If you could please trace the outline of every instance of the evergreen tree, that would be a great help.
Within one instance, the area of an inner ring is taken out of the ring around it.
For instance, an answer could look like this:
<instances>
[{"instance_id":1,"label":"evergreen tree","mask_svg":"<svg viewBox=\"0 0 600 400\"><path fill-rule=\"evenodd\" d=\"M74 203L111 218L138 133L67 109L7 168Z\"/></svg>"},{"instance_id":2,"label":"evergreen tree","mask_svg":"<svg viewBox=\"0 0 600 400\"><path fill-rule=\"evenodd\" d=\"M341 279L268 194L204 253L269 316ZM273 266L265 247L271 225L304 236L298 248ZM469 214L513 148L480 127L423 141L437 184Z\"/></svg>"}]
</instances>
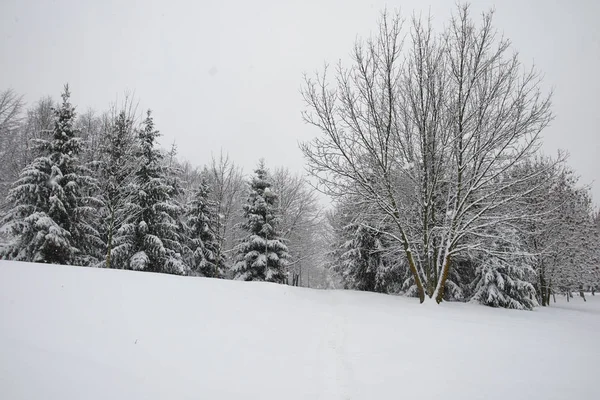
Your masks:
<instances>
[{"instance_id":1,"label":"evergreen tree","mask_svg":"<svg viewBox=\"0 0 600 400\"><path fill-rule=\"evenodd\" d=\"M209 199L209 188L204 178L195 192L186 212L187 227L187 255L186 260L191 269L194 273L202 276L215 277L219 277L223 276L224 272L222 267L216 258L219 252L219 244L214 229L216 218L218 218L214 211L215 207Z\"/></svg>"},{"instance_id":2,"label":"evergreen tree","mask_svg":"<svg viewBox=\"0 0 600 400\"><path fill-rule=\"evenodd\" d=\"M13 207L3 219L3 226L9 229L15 240L3 251L2 258L46 263L87 265L94 263L94 250L99 244L98 232L93 228L92 220L95 209L95 200L88 194L93 181L81 165L78 158L82 145L79 133L74 127L75 117L75 108L71 105L68 86L65 86L60 107L54 110L54 120L51 139L35 139L35 149L37 156L21 173L8 195L8 201Z\"/></svg>"},{"instance_id":3,"label":"evergreen tree","mask_svg":"<svg viewBox=\"0 0 600 400\"><path fill-rule=\"evenodd\" d=\"M102 202L101 214L102 224L102 234L105 244L105 267L110 268L120 268L124 267L112 262L113 243L116 232L125 224L130 216L127 212L131 194L130 190L133 177L134 177L135 159L132 155L134 148L134 131L132 118L123 110L115 117L108 121L100 149L99 178L100 194Z\"/></svg>"},{"instance_id":4,"label":"evergreen tree","mask_svg":"<svg viewBox=\"0 0 600 400\"><path fill-rule=\"evenodd\" d=\"M341 274L346 288L364 291L381 292L387 292L384 282L384 277L386 269L386 261L383 252L385 251L381 236L368 227L358 223L353 223L343 228L346 234L350 238L341 246L344 251L341 255L341 263L339 264L337 272Z\"/></svg>"},{"instance_id":5,"label":"evergreen tree","mask_svg":"<svg viewBox=\"0 0 600 400\"><path fill-rule=\"evenodd\" d=\"M271 184L268 178L268 173L262 160L261 160L250 183L250 188L249 198L243 208L246 221L242 227L250 234L239 244L237 262L233 267L234 279L248 281L256 280L283 283L285 279L285 268L287 264L287 247L281 239L277 230L278 219L276 212L277 195L270 190Z\"/></svg>"},{"instance_id":6,"label":"evergreen tree","mask_svg":"<svg viewBox=\"0 0 600 400\"><path fill-rule=\"evenodd\" d=\"M164 167L161 163L163 156L155 147L156 142L159 132L155 130L153 120L149 110L138 135L139 147L136 157L138 167L135 172L133 182L130 186L129 202L126 207L129 220L117 232L114 240L115 246L113 252L114 258L126 268L177 274L186 274L188 269L181 259L181 250L179 230L176 218L180 208L172 203L170 195L173 189L168 182Z\"/></svg>"},{"instance_id":7,"label":"evergreen tree","mask_svg":"<svg viewBox=\"0 0 600 400\"><path fill-rule=\"evenodd\" d=\"M531 282L535 279L535 273L530 256L524 254L522 248L522 241L518 236L513 228L496 228L497 232L490 234L491 239L490 252L482 256L476 271L476 279L472 282L473 292L472 301L494 307L499 307L524 310L523 309L531 310L537 304L535 288Z\"/></svg>"}]
</instances>

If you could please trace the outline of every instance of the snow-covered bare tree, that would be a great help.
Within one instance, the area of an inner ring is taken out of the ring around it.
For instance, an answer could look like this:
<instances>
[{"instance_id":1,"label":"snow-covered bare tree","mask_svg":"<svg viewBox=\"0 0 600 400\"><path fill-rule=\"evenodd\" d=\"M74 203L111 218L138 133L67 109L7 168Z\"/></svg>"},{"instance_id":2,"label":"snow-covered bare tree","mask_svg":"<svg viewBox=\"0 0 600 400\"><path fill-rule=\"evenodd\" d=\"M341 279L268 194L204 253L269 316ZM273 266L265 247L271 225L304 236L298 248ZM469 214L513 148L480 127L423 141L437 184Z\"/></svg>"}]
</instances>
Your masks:
<instances>
[{"instance_id":1,"label":"snow-covered bare tree","mask_svg":"<svg viewBox=\"0 0 600 400\"><path fill-rule=\"evenodd\" d=\"M81 158L82 163L92 166L95 161L100 151L102 134L103 134L103 120L102 116L97 115L93 109L89 109L78 117L75 126L81 132L82 144L82 153Z\"/></svg>"},{"instance_id":2,"label":"snow-covered bare tree","mask_svg":"<svg viewBox=\"0 0 600 400\"><path fill-rule=\"evenodd\" d=\"M239 230L243 220L241 212L245 190L245 185L243 177L242 169L230 160L229 156L221 153L218 158L213 156L210 164L204 169L203 173L207 180L210 190L210 199L216 206L216 213L218 218L215 227L215 233L219 244L216 259L218 265L227 265L228 257L230 253L235 251L236 241L243 233Z\"/></svg>"},{"instance_id":3,"label":"snow-covered bare tree","mask_svg":"<svg viewBox=\"0 0 600 400\"><path fill-rule=\"evenodd\" d=\"M279 218L277 214L277 194L271 190L271 184L267 169L261 159L250 182L249 195L247 202L243 208L246 221L242 227L249 233L237 247L238 252L237 261L232 270L235 280L253 281L253 280L283 283L286 278L286 267L288 255L288 250L279 233L278 228Z\"/></svg>"},{"instance_id":4,"label":"snow-covered bare tree","mask_svg":"<svg viewBox=\"0 0 600 400\"><path fill-rule=\"evenodd\" d=\"M539 74L533 69L525 71L508 40L498 35L492 23L493 12L484 13L479 26L471 19L468 6L461 5L442 33L434 32L429 21L414 17L408 35L408 47L403 50L404 25L400 15L383 14L376 36L364 42L357 42L352 53L353 62L350 67L338 66L333 84L328 78L328 69L314 78L307 78L302 93L309 109L304 114L305 121L318 128L323 135L302 146L311 173L320 179L321 189L334 196L353 195L377 207L393 230L386 233L404 253L419 297L423 302L427 296L441 302L454 259L470 250L487 246L485 233L489 226L511 222L522 216L508 206L532 189L514 190L535 175L515 177L508 172L530 157L538 149L540 133L551 120L550 97L541 93Z\"/></svg>"},{"instance_id":5,"label":"snow-covered bare tree","mask_svg":"<svg viewBox=\"0 0 600 400\"><path fill-rule=\"evenodd\" d=\"M18 95L13 89L0 91L0 163L3 167L0 179L0 198L4 201L11 183L15 181L19 173L23 166L19 150L23 138L21 134L22 114L24 106L23 97Z\"/></svg>"},{"instance_id":6,"label":"snow-covered bare tree","mask_svg":"<svg viewBox=\"0 0 600 400\"><path fill-rule=\"evenodd\" d=\"M37 102L32 107L27 110L22 131L23 138L21 151L24 165L29 163L36 157L35 146L35 142L31 139L37 139L48 140L51 138L54 124L54 111L59 105L50 97L44 97Z\"/></svg>"},{"instance_id":7,"label":"snow-covered bare tree","mask_svg":"<svg viewBox=\"0 0 600 400\"><path fill-rule=\"evenodd\" d=\"M279 229L281 235L286 241L289 256L288 263L288 274L291 280L291 284L308 286L310 273L316 277L318 269L322 269L327 248L319 236L322 228L323 218L316 191L308 183L305 177L286 168L276 168L271 175L272 189L278 195Z\"/></svg>"},{"instance_id":8,"label":"snow-covered bare tree","mask_svg":"<svg viewBox=\"0 0 600 400\"><path fill-rule=\"evenodd\" d=\"M531 254L536 274L536 289L540 304L544 306L550 305L550 296L558 292L562 293L579 290L599 282L597 247L597 231L594 226L591 199L587 188L577 186L578 178L566 164L564 154L560 153L557 159L540 157L522 165L517 174L530 174L534 171L538 171L537 182L532 185L535 189L522 198L517 207L522 208L529 217L516 225L524 233L523 240L527 250Z\"/></svg>"},{"instance_id":9,"label":"snow-covered bare tree","mask_svg":"<svg viewBox=\"0 0 600 400\"><path fill-rule=\"evenodd\" d=\"M550 305L549 297L551 293L568 293L581 290L586 286L595 285L600 282L599 260L597 252L597 247L600 239L594 225L591 199L588 188L577 186L577 178L571 169L566 168L557 177L548 195L553 199L546 222L553 226L545 225L546 235L546 249L543 261L544 268L539 271L544 276L540 281L545 283L545 304Z\"/></svg>"}]
</instances>

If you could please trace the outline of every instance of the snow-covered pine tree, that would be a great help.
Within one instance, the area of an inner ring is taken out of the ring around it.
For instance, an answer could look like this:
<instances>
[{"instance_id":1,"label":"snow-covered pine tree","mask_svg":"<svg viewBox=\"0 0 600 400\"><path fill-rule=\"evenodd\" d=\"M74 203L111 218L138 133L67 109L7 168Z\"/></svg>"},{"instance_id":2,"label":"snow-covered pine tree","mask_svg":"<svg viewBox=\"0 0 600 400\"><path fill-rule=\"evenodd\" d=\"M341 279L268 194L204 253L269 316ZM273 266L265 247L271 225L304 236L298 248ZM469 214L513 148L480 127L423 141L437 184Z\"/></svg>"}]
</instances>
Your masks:
<instances>
[{"instance_id":1,"label":"snow-covered pine tree","mask_svg":"<svg viewBox=\"0 0 600 400\"><path fill-rule=\"evenodd\" d=\"M163 166L167 184L169 188L168 195L171 210L170 214L177 226L177 234L179 238L177 250L183 257L185 251L184 246L187 240L186 235L187 230L185 225L186 197L185 184L183 180L184 173L182 168L177 159L177 145L173 143L169 152L165 154L163 161ZM188 269L191 266L187 265Z\"/></svg>"},{"instance_id":2,"label":"snow-covered pine tree","mask_svg":"<svg viewBox=\"0 0 600 400\"><path fill-rule=\"evenodd\" d=\"M161 163L163 156L155 146L159 132L155 130L152 116L149 110L138 134L139 146L135 160L138 164L130 190L129 202L126 207L129 219L116 233L114 240L115 246L112 253L117 262L129 269L187 275L188 269L181 257L181 248L176 217L179 211L178 207L171 202L170 194L173 190L168 182L164 167Z\"/></svg>"},{"instance_id":3,"label":"snow-covered pine tree","mask_svg":"<svg viewBox=\"0 0 600 400\"><path fill-rule=\"evenodd\" d=\"M60 107L54 109L54 121L51 139L35 139L35 149L37 156L21 173L8 195L8 202L12 207L3 220L3 228L9 230L15 240L2 251L2 258L44 263L89 265L95 262L95 250L100 244L98 233L91 222L95 211L95 199L89 196L89 189L94 183L80 163L78 158L82 145L79 133L74 127L75 117L75 108L70 102L70 93L67 84L65 86Z\"/></svg>"},{"instance_id":4,"label":"snow-covered pine tree","mask_svg":"<svg viewBox=\"0 0 600 400\"><path fill-rule=\"evenodd\" d=\"M203 178L194 193L190 203L186 208L186 235L187 241L185 254L186 261L193 273L201 276L216 277L222 277L224 273L222 265L218 263L217 256L219 252L219 242L216 236L214 228L217 216L215 212L215 208L209 197L209 187Z\"/></svg>"},{"instance_id":5,"label":"snow-covered pine tree","mask_svg":"<svg viewBox=\"0 0 600 400\"><path fill-rule=\"evenodd\" d=\"M365 225L358 223L353 223L343 228L349 237L342 247L344 251L341 256L340 271L346 288L364 291L381 292L386 292L386 288L381 279L384 275L385 267L384 247L382 243L381 238L374 230Z\"/></svg>"},{"instance_id":6,"label":"snow-covered pine tree","mask_svg":"<svg viewBox=\"0 0 600 400\"><path fill-rule=\"evenodd\" d=\"M268 177L268 173L263 160L261 160L249 185L250 192L247 202L243 207L245 220L243 227L249 234L238 246L238 252L237 261L233 267L232 271L236 280L252 281L252 280L282 283L285 281L288 252L287 247L277 231L277 196L271 189L271 184Z\"/></svg>"},{"instance_id":7,"label":"snow-covered pine tree","mask_svg":"<svg viewBox=\"0 0 600 400\"><path fill-rule=\"evenodd\" d=\"M524 310L529 310L538 305L535 288L532 283L535 279L535 272L532 257L523 252L523 242L514 228L504 227L496 227L494 232L489 233L490 240L489 251L479 257L479 264L476 271L476 279L472 282L473 294L471 301L490 306Z\"/></svg>"},{"instance_id":8,"label":"snow-covered pine tree","mask_svg":"<svg viewBox=\"0 0 600 400\"><path fill-rule=\"evenodd\" d=\"M125 110L123 110L107 121L100 149L100 159L98 171L100 195L102 202L101 215L102 223L101 230L105 246L105 255L104 264L106 268L123 268L124 266L114 262L112 258L112 252L114 245L114 237L116 233L127 221L129 217L127 206L130 200L132 180L134 176L136 161L133 156L135 143L133 118L127 114Z\"/></svg>"},{"instance_id":9,"label":"snow-covered pine tree","mask_svg":"<svg viewBox=\"0 0 600 400\"><path fill-rule=\"evenodd\" d=\"M379 227L373 227L357 219L343 228L343 235L346 239L341 248L340 260L334 271L340 273L343 279L344 285L347 289L384 293L396 292L401 288L400 263L393 263L388 256L391 246Z\"/></svg>"}]
</instances>

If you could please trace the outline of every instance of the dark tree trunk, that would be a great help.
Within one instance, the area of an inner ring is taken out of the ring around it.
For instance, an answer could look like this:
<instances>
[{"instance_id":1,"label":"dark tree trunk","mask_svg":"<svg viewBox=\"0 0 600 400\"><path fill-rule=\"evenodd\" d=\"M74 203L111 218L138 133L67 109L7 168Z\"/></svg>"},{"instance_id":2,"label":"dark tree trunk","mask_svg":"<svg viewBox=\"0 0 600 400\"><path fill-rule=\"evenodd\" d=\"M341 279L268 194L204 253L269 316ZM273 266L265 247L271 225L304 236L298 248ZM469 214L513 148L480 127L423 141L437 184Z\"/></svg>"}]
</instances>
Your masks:
<instances>
[{"instance_id":1,"label":"dark tree trunk","mask_svg":"<svg viewBox=\"0 0 600 400\"><path fill-rule=\"evenodd\" d=\"M547 306L547 291L542 273L539 274L540 279L539 284L539 289L542 306Z\"/></svg>"}]
</instances>

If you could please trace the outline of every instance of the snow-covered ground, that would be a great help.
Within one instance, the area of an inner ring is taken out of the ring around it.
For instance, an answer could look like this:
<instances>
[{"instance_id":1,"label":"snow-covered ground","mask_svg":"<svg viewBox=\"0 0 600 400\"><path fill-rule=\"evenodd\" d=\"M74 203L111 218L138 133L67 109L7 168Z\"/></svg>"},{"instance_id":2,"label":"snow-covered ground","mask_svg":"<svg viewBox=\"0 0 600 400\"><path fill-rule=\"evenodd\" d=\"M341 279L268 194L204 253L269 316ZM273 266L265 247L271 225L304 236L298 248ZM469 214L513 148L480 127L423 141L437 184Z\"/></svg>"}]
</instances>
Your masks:
<instances>
[{"instance_id":1,"label":"snow-covered ground","mask_svg":"<svg viewBox=\"0 0 600 400\"><path fill-rule=\"evenodd\" d=\"M586 303L577 297L568 304L561 298L557 304L531 312L496 309L468 304L419 305L414 299L348 291L321 291L262 283L248 283L199 278L187 278L147 273L5 262L0 262L0 399L316 399L548 399L600 398L600 296L589 297Z\"/></svg>"}]
</instances>

